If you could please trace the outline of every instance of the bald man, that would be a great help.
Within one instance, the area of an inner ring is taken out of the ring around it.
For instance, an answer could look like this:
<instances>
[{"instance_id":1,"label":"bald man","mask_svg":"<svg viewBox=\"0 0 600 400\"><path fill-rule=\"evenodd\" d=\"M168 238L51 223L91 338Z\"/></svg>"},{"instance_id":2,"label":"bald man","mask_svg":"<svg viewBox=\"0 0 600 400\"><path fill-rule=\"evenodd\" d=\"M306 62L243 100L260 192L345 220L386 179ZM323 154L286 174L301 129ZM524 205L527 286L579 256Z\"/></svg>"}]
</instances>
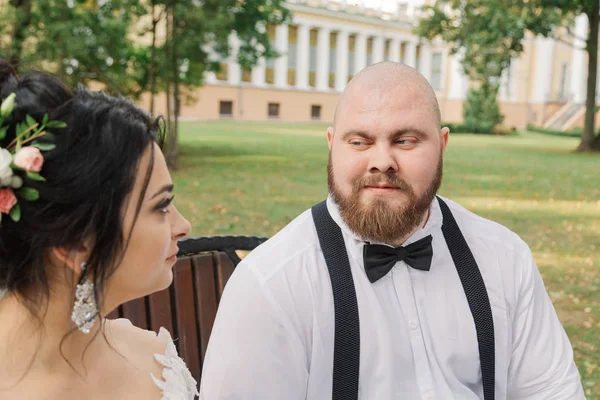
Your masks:
<instances>
[{"instance_id":1,"label":"bald man","mask_svg":"<svg viewBox=\"0 0 600 400\"><path fill-rule=\"evenodd\" d=\"M476 215L452 201L437 195L442 180L443 158L450 131L440 126L440 113L434 90L418 72L402 64L386 62L368 67L353 78L339 100L333 126L326 131L329 148L328 177L329 197L305 212L242 261L227 284L211 336L201 380L201 399L294 400L360 399L365 400L417 399L501 400L510 399L585 399L571 346L558 319L528 247L513 231Z\"/></svg>"}]
</instances>

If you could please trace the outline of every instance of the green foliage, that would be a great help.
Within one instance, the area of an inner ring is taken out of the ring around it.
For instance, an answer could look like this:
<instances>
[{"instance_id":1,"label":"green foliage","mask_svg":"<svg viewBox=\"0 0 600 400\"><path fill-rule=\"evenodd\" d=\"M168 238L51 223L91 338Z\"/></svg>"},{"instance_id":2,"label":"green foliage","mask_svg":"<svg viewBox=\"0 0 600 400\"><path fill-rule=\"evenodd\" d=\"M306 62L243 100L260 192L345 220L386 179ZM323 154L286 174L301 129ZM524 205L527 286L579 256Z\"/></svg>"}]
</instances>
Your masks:
<instances>
[{"instance_id":1,"label":"green foliage","mask_svg":"<svg viewBox=\"0 0 600 400\"><path fill-rule=\"evenodd\" d=\"M35 189L28 187L22 187L22 188L14 192L17 194L17 195L25 200L30 201L37 201L39 198L39 192Z\"/></svg>"},{"instance_id":2,"label":"green foliage","mask_svg":"<svg viewBox=\"0 0 600 400\"><path fill-rule=\"evenodd\" d=\"M490 85L484 84L477 88L471 88L468 93L463 114L464 125L472 128L474 132L478 132L491 133L495 127L503 121L503 117L500 113L499 107L496 100L498 89L498 85Z\"/></svg>"},{"instance_id":3,"label":"green foliage","mask_svg":"<svg viewBox=\"0 0 600 400\"><path fill-rule=\"evenodd\" d=\"M25 70L39 68L53 72L72 85L89 83L93 81L104 84L107 91L132 96L140 94L140 89L132 79L137 53L128 35L143 11L138 0L85 1L43 0L22 0L10 2L0 9L0 15L6 28L4 33L9 35L4 41L0 41L0 52L19 62L17 68ZM21 39L10 35L16 27L21 27L24 34Z\"/></svg>"},{"instance_id":4,"label":"green foliage","mask_svg":"<svg viewBox=\"0 0 600 400\"><path fill-rule=\"evenodd\" d=\"M14 222L19 222L21 217L21 211L20 206L18 203L13 206L9 213L9 215Z\"/></svg>"},{"instance_id":5,"label":"green foliage","mask_svg":"<svg viewBox=\"0 0 600 400\"><path fill-rule=\"evenodd\" d=\"M533 132L541 133L554 136L573 137L577 138L581 136L582 132L582 128L575 128L571 130L567 131L563 131L544 128L536 126L530 124L527 126L527 130Z\"/></svg>"},{"instance_id":6,"label":"green foliage","mask_svg":"<svg viewBox=\"0 0 600 400\"><path fill-rule=\"evenodd\" d=\"M510 66L511 60L519 55L523 50L523 41L527 32L548 36L554 33L554 29L565 19L572 19L573 13L554 7L544 7L543 0L526 1L484 0L437 0L431 4L423 7L424 15L416 29L417 34L430 40L439 37L452 45L451 54L462 53L462 64L464 72L476 86L468 94L464 114L465 124L477 131L491 132L502 120L496 98L499 82L503 71Z\"/></svg>"},{"instance_id":7,"label":"green foliage","mask_svg":"<svg viewBox=\"0 0 600 400\"><path fill-rule=\"evenodd\" d=\"M241 44L236 58L243 69L251 70L260 57L272 58L277 56L268 37L265 27L267 23L277 25L289 22L291 13L284 7L282 0L253 0L241 2L234 0L208 0L203 2L158 0L153 3L157 10L164 11L168 9L172 11L174 25L173 34L156 48L156 62L158 71L169 71L173 62L172 55L176 58L178 82L186 93L203 84L204 71L219 71L221 61L230 55L231 51L228 40L231 32L236 32ZM164 89L170 77L163 72L157 76L158 88ZM137 57L149 63L150 48ZM151 14L152 3L146 1L146 13ZM171 40L175 41L175 55L170 54ZM151 24L147 24L140 33L151 32ZM166 18L167 13L163 12L161 17ZM145 86L142 78L139 86Z\"/></svg>"},{"instance_id":8,"label":"green foliage","mask_svg":"<svg viewBox=\"0 0 600 400\"><path fill-rule=\"evenodd\" d=\"M486 0L436 0L433 4L424 6L424 17L420 20L416 31L419 35L431 40L438 36L452 45L451 53L455 55L460 49L464 51L463 61L464 73L472 80L478 82L491 81L500 77L503 70L509 66L511 59L519 55L523 50L523 40L527 32L548 36L554 33L554 29L566 18L572 20L574 14L555 7L544 7L544 0L524 1Z\"/></svg>"},{"instance_id":9,"label":"green foliage","mask_svg":"<svg viewBox=\"0 0 600 400\"><path fill-rule=\"evenodd\" d=\"M486 129L479 124L475 126L470 126L466 124L462 123L442 123L441 126L444 127L448 127L451 135L458 134L482 134L505 135L509 135L516 136L520 134L514 129L501 130L497 128L492 130Z\"/></svg>"}]
</instances>

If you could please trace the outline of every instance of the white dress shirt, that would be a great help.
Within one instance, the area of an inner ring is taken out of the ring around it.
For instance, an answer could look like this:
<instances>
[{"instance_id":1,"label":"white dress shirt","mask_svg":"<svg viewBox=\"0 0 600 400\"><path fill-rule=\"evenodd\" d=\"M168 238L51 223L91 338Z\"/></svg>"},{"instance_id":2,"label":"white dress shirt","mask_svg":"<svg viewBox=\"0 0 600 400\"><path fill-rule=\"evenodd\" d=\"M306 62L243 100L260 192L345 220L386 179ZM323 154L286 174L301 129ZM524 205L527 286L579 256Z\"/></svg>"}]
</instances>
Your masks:
<instances>
[{"instance_id":1,"label":"white dress shirt","mask_svg":"<svg viewBox=\"0 0 600 400\"><path fill-rule=\"evenodd\" d=\"M202 373L200 398L204 400L244 399L251 400L331 400L334 339L334 313L331 283L310 210L307 210L269 240L250 253L238 266L226 286L211 336ZM463 288L441 230L442 216L437 199L432 203L430 216L425 226L410 237L405 245L432 234L433 258L430 271L419 271L399 261L388 274L372 284L364 271L362 254L364 242L346 227L334 202L328 197L327 204L331 216L342 229L357 295L361 331L359 396L361 400L415 399L432 400L484 400L476 331ZM570 343L552 305L528 246L515 234L503 226L476 215L445 198L480 268L489 296L495 328L495 400L538 399L585 399Z\"/></svg>"}]
</instances>

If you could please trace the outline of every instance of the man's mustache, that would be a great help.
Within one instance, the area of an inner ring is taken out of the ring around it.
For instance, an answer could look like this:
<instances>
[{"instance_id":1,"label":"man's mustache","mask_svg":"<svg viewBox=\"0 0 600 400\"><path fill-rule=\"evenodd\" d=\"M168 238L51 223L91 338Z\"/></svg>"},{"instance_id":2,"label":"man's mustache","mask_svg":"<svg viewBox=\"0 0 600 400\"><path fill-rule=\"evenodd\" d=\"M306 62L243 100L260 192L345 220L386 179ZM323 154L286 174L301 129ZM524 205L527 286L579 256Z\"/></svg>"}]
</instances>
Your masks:
<instances>
[{"instance_id":1,"label":"man's mustache","mask_svg":"<svg viewBox=\"0 0 600 400\"><path fill-rule=\"evenodd\" d=\"M395 175L383 174L377 174L373 175L370 175L362 178L357 181L354 186L355 192L367 186L375 186L382 183L387 183L397 189L404 191L408 191L412 190L411 186L405 181L401 178Z\"/></svg>"}]
</instances>

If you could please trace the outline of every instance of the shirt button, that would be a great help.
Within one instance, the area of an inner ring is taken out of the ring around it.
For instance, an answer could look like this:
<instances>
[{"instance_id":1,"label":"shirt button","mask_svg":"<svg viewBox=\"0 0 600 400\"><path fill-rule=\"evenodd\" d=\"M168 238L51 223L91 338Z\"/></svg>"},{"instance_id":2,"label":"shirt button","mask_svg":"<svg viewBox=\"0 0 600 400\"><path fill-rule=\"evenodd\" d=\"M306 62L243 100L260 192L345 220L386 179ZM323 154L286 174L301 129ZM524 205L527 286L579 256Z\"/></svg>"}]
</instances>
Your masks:
<instances>
[{"instance_id":1,"label":"shirt button","mask_svg":"<svg viewBox=\"0 0 600 400\"><path fill-rule=\"evenodd\" d=\"M428 393L423 396L423 400L433 400L435 399L435 395L432 393Z\"/></svg>"},{"instance_id":2,"label":"shirt button","mask_svg":"<svg viewBox=\"0 0 600 400\"><path fill-rule=\"evenodd\" d=\"M409 323L409 328L413 330L417 329L419 325L417 321L413 320L410 320Z\"/></svg>"}]
</instances>

